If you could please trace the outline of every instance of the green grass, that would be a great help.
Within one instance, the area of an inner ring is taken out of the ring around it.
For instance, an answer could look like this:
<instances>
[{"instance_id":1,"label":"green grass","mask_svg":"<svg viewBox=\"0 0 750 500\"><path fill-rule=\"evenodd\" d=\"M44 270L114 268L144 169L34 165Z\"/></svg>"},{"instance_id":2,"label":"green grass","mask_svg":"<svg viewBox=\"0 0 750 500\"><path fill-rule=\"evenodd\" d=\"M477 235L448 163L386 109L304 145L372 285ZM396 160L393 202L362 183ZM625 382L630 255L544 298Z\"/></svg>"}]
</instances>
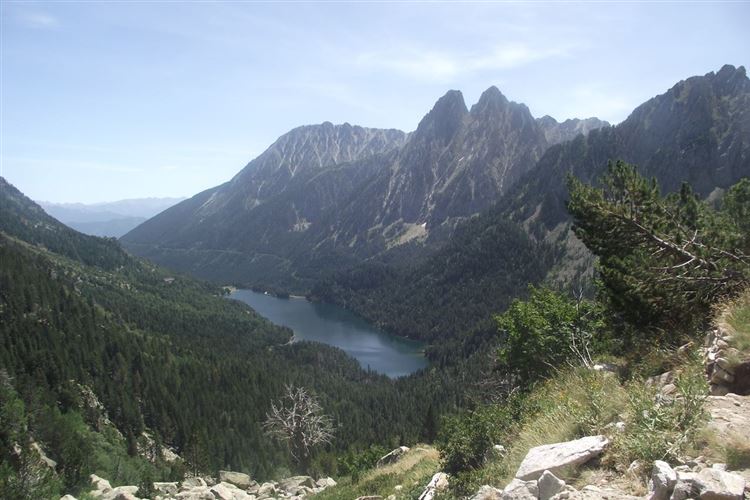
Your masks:
<instances>
[{"instance_id":1,"label":"green grass","mask_svg":"<svg viewBox=\"0 0 750 500\"><path fill-rule=\"evenodd\" d=\"M416 445L397 462L383 467L373 469L366 473L355 483L349 478L342 478L336 486L325 490L316 496L316 500L350 500L363 496L381 496L385 498L391 495L395 495L397 499L410 499L418 497L432 477L440 468L438 451L432 447L425 445ZM396 485L401 485L402 489L396 490Z\"/></svg>"},{"instance_id":2,"label":"green grass","mask_svg":"<svg viewBox=\"0 0 750 500\"><path fill-rule=\"evenodd\" d=\"M643 379L639 377L622 384L615 375L579 368L560 371L552 378L534 388L524 402L524 415L518 425L509 430L506 442L501 442L508 450L504 458L492 460L482 468L463 475L459 478L463 492L474 490L482 484L489 484L501 488L511 481L521 462L532 447L571 440L588 435L604 434L609 436L611 443L599 466L562 472L561 478L573 484L581 474L590 475L612 474L616 470L624 471L633 460L640 460L649 463L657 459L673 459L694 446L697 431L705 421L703 406L708 391L698 355L683 356L682 366L675 367L679 373L676 380L677 397L667 400L657 398L657 388L646 388ZM643 487L639 478L623 481L623 487L632 491ZM616 431L611 424L622 420L626 423L625 432Z\"/></svg>"},{"instance_id":3,"label":"green grass","mask_svg":"<svg viewBox=\"0 0 750 500\"><path fill-rule=\"evenodd\" d=\"M719 327L729 332L732 336L732 340L730 344L737 349L746 357L750 352L750 291L747 291L736 299L727 304L719 315L717 323Z\"/></svg>"},{"instance_id":4,"label":"green grass","mask_svg":"<svg viewBox=\"0 0 750 500\"><path fill-rule=\"evenodd\" d=\"M553 378L537 386L524 404L528 416L521 421L519 427L504 445L509 450L503 458L490 462L482 469L475 472L471 481L474 485L485 484L502 487L512 480L520 464L530 449L535 446L572 440L583 436L605 432L606 425L616 420L627 404L626 394L615 375L578 368L560 372Z\"/></svg>"}]
</instances>

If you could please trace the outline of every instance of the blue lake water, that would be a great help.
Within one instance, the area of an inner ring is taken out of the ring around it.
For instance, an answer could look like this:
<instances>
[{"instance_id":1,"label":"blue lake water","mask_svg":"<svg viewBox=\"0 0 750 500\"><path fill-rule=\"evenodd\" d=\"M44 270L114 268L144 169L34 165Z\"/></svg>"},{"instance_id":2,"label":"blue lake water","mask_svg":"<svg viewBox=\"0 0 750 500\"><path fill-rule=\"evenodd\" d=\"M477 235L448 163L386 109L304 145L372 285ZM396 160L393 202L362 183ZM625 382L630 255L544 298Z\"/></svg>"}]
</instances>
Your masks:
<instances>
[{"instance_id":1,"label":"blue lake water","mask_svg":"<svg viewBox=\"0 0 750 500\"><path fill-rule=\"evenodd\" d=\"M239 289L231 293L231 298L247 303L260 314L276 324L292 328L297 339L321 342L340 348L359 361L363 368L368 368L391 377L407 375L428 365L423 353L425 344L387 334L354 314L340 307L328 304L310 302L300 298L283 299L250 290Z\"/></svg>"}]
</instances>

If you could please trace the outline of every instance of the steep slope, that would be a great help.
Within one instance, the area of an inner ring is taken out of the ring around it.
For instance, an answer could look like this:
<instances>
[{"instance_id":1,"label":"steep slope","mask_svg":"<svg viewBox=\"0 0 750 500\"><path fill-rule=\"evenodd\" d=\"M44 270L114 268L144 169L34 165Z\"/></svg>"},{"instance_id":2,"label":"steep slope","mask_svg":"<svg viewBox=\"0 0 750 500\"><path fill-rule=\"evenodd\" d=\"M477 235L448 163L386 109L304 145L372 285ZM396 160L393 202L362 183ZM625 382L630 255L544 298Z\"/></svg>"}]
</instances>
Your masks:
<instances>
[{"instance_id":1,"label":"steep slope","mask_svg":"<svg viewBox=\"0 0 750 500\"><path fill-rule=\"evenodd\" d=\"M452 90L442 97L408 137L401 133L327 124L297 129L287 134L229 182L183 202L127 234L121 241L133 252L169 266L217 281L280 287L298 291L308 290L321 276L407 243L423 241L429 235L441 243L457 222L485 210L500 197L539 159L548 144L543 129L524 105L508 101L496 87L489 88L469 111L460 92ZM576 129L584 132L598 125L594 121Z\"/></svg>"},{"instance_id":2,"label":"steep slope","mask_svg":"<svg viewBox=\"0 0 750 500\"><path fill-rule=\"evenodd\" d=\"M665 93L655 97L636 108L626 120L617 126L593 131L586 137L580 136L572 141L550 148L509 197L506 205L500 208L517 220L528 223L541 222L548 232L568 217L563 205L567 196L567 188L561 180L569 173L585 181L590 181L604 171L608 160L619 159L638 165L644 174L656 176L663 190L674 191L684 182L690 183L698 193L706 197L717 188L725 188L744 176L750 175L750 82L744 68L726 65L718 72L689 78L678 83Z\"/></svg>"},{"instance_id":3,"label":"steep slope","mask_svg":"<svg viewBox=\"0 0 750 500\"><path fill-rule=\"evenodd\" d=\"M419 378L396 382L362 370L354 360L330 347L302 342L287 345L292 332L272 325L244 305L224 298L218 288L173 274L130 256L114 240L82 235L55 220L0 177L0 361L3 385L10 381L25 403L30 432L58 465L68 487L84 479L91 471L116 467L96 436L98 417L81 402L79 383L89 388L103 404L120 436L134 451L144 431L177 451L199 469L232 468L251 472L257 477L267 477L275 467L290 465L286 453L269 439L261 425L272 401L279 397L286 383L305 386L316 393L337 424L333 449L401 439L416 440L423 420L422 409L435 398L434 390L419 386ZM75 449L91 456L70 455ZM393 406L401 409L391 418Z\"/></svg>"},{"instance_id":4,"label":"steep slope","mask_svg":"<svg viewBox=\"0 0 750 500\"><path fill-rule=\"evenodd\" d=\"M718 72L688 79L640 106L620 125L591 131L587 136L580 135L571 141L550 147L534 168L524 175L502 200L491 209L457 228L451 243L438 250L434 257L450 263L450 281L443 278L444 268L429 259L418 264L413 275L410 266L386 266L373 276L389 276L389 280L367 279L353 280L369 267L342 270L316 291L327 300L346 305L360 314L396 331L401 331L399 325L411 325L409 335L434 339L456 338L462 331L456 326L462 324L464 331L471 331L474 323L485 321L495 312L501 311L511 298L522 295L528 282L553 281L565 286L586 286L592 273L593 257L570 232L565 179L569 172L588 183L605 171L609 160L620 158L638 164L647 175L654 175L665 190L677 190L683 181L689 182L704 196L727 187L750 173L750 83L742 67L725 66ZM528 267L516 262L519 252L534 252L536 263ZM441 307L458 299L473 315L464 315L461 308ZM501 244L495 239L484 236L503 233L505 241ZM506 279L518 282L515 290ZM536 249L526 238L539 243Z\"/></svg>"},{"instance_id":5,"label":"steep slope","mask_svg":"<svg viewBox=\"0 0 750 500\"><path fill-rule=\"evenodd\" d=\"M222 281L236 281L255 276L262 281L276 281L290 274L288 253L304 235L305 230L341 199L346 199L359 184L384 164L376 159L400 147L406 139L406 134L396 130L369 129L347 124L335 126L327 122L320 125L299 127L281 137L261 155L252 161L229 182L201 193L175 206L143 224L123 237L122 241L133 252L177 269L188 271L196 275Z\"/></svg>"},{"instance_id":6,"label":"steep slope","mask_svg":"<svg viewBox=\"0 0 750 500\"><path fill-rule=\"evenodd\" d=\"M512 186L521 175L533 166L547 146L546 139L526 106L508 101L497 88L492 87L483 93L479 101L468 112L460 91L450 91L438 101L388 167L383 169L346 204L337 212L337 218L321 229L321 241L336 237L331 246L373 244L376 251L420 236L424 237L429 231L451 219L470 216L487 208Z\"/></svg>"},{"instance_id":7,"label":"steep slope","mask_svg":"<svg viewBox=\"0 0 750 500\"><path fill-rule=\"evenodd\" d=\"M153 241L163 246L182 247L237 249L246 243L258 239L258 234L242 239L246 232L236 228L255 224L253 209L281 195L292 186L302 183L329 168L389 151L401 145L407 135L397 130L368 129L347 124L335 126L327 122L320 125L299 127L282 136L262 154L252 161L229 182L201 193L141 225L122 239L127 243L149 243ZM308 216L313 217L312 213L302 212L297 222L304 225ZM281 230L293 230L294 226L284 224ZM283 215L277 222L285 221ZM330 199L322 200L330 203Z\"/></svg>"}]
</instances>

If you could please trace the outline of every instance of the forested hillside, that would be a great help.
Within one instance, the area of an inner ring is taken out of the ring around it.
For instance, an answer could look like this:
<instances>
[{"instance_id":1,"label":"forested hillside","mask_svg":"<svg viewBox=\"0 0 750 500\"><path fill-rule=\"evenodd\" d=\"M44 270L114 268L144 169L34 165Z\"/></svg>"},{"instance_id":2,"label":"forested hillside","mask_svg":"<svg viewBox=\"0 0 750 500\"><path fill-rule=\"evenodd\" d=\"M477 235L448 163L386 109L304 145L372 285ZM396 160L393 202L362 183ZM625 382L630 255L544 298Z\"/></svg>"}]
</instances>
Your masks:
<instances>
[{"instance_id":1,"label":"forested hillside","mask_svg":"<svg viewBox=\"0 0 750 500\"><path fill-rule=\"evenodd\" d=\"M414 442L421 434L427 408L434 404L443 409L455 406L460 396L439 375L395 381L365 371L338 349L303 342L287 345L291 332L272 325L244 305L224 298L219 288L173 274L127 255L114 240L82 235L55 221L8 183L0 179L0 356L6 392L2 404L18 408L29 426L23 433L38 442L57 466L64 487L73 489L92 471L122 480L147 473L157 478L181 473L177 464L157 460L151 465L138 458L138 449L145 442L144 431L185 458L184 467L214 470L221 467L248 471L261 479L292 463L283 448L273 442L261 427L272 401L280 398L285 384L296 384L314 392L337 425L333 442L316 457L316 467L335 469L332 452L380 443ZM3 450L2 463L5 480L19 464L10 450Z\"/></svg>"}]
</instances>

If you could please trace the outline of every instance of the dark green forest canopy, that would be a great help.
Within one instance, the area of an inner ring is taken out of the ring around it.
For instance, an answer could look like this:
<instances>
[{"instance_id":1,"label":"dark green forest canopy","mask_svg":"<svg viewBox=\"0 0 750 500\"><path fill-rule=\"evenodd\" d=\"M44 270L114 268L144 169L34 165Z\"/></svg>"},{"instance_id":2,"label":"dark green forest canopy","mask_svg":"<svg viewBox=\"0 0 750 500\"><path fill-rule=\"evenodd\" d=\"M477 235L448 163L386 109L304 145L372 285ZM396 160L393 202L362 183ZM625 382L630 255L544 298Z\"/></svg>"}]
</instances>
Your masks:
<instances>
[{"instance_id":1,"label":"dark green forest canopy","mask_svg":"<svg viewBox=\"0 0 750 500\"><path fill-rule=\"evenodd\" d=\"M396 381L363 370L340 350L323 345L304 342L286 345L292 332L276 327L242 304L224 298L220 289L164 270L128 256L115 241L81 235L50 218L14 188L2 180L0 228L0 363L26 406L31 434L40 441L52 458L65 464L65 453L54 444L65 441L48 426L52 414L87 414L80 395L79 383L91 389L102 402L113 424L131 442L145 430L186 456L200 457L200 466L209 472L221 467L247 471L259 478L269 477L278 467L289 467L289 457L260 428L271 402L280 396L286 383L303 386L314 392L337 425L333 444L320 452L319 461L336 451L382 443L389 446L419 440L426 409L436 400L440 412L458 405L463 397L447 373L433 372ZM95 464L87 464L68 480L74 482L84 476ZM93 417L86 423L96 427Z\"/></svg>"}]
</instances>

